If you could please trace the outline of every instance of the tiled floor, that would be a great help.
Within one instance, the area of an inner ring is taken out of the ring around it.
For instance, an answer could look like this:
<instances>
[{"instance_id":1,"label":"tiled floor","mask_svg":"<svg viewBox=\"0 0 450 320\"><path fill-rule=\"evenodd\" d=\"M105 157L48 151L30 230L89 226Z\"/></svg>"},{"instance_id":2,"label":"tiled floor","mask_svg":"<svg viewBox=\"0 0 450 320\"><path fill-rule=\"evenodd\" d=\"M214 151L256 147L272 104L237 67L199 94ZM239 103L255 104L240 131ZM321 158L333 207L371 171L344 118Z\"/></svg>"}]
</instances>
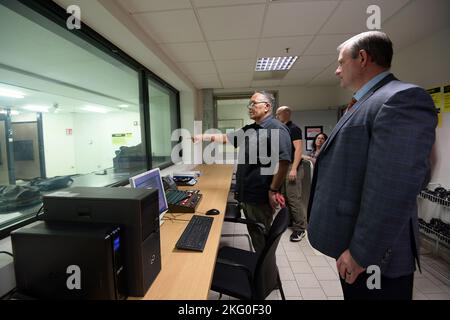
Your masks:
<instances>
[{"instance_id":1,"label":"tiled floor","mask_svg":"<svg viewBox=\"0 0 450 320\"><path fill-rule=\"evenodd\" d=\"M283 235L276 253L277 261L285 295L287 300L343 300L343 295L336 266L335 260L322 254L311 247L306 236L301 242L294 243L289 241L289 237L292 231L288 229ZM416 272L414 284L414 300L420 300L442 299L450 301L450 265L434 258L426 253L421 257L422 265L422 274ZM248 250L249 246L248 241L245 237L228 237L222 239L222 244L237 247ZM246 233L245 225L230 223L224 223L222 234ZM281 299L279 291L275 290L268 296L267 300L277 300ZM218 293L211 291L208 299L218 299ZM224 295L223 299L234 299Z\"/></svg>"}]
</instances>

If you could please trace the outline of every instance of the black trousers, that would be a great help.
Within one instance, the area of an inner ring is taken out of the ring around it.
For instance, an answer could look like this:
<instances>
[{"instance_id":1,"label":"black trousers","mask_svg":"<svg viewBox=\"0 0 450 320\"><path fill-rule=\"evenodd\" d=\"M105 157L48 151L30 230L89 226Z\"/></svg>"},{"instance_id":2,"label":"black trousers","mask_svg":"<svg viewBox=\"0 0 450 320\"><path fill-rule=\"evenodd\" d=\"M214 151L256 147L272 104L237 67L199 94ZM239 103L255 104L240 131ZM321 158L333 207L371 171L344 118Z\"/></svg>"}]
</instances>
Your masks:
<instances>
[{"instance_id":1,"label":"black trousers","mask_svg":"<svg viewBox=\"0 0 450 320\"><path fill-rule=\"evenodd\" d=\"M358 277L354 283L350 285L340 278L341 283L345 300L412 300L414 274L409 275L396 278L387 278L381 275L380 285L381 289L374 289L370 290L367 285L367 279L372 275L365 272L362 272Z\"/></svg>"}]
</instances>

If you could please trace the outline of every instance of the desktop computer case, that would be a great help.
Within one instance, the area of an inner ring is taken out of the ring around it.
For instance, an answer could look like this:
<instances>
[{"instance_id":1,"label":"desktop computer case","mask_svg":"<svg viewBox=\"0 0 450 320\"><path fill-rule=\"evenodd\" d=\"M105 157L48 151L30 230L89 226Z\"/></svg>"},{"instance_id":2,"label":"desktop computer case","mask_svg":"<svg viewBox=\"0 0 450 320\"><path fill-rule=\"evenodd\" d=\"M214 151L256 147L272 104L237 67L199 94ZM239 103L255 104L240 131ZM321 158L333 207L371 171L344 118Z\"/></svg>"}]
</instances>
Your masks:
<instances>
[{"instance_id":1,"label":"desktop computer case","mask_svg":"<svg viewBox=\"0 0 450 320\"><path fill-rule=\"evenodd\" d=\"M123 235L125 270L129 296L144 296L159 273L161 269L158 191L157 190L120 188L105 188L73 187L43 196L44 210L43 220L48 221L103 223L118 225L122 228Z\"/></svg>"},{"instance_id":2,"label":"desktop computer case","mask_svg":"<svg viewBox=\"0 0 450 320\"><path fill-rule=\"evenodd\" d=\"M123 265L120 227L93 224L87 225L60 223L45 223L41 222L37 225L16 230L11 235L14 258L17 292L20 297L28 299L56 299L60 300L73 299L90 299L113 300L124 299L126 290Z\"/></svg>"}]
</instances>

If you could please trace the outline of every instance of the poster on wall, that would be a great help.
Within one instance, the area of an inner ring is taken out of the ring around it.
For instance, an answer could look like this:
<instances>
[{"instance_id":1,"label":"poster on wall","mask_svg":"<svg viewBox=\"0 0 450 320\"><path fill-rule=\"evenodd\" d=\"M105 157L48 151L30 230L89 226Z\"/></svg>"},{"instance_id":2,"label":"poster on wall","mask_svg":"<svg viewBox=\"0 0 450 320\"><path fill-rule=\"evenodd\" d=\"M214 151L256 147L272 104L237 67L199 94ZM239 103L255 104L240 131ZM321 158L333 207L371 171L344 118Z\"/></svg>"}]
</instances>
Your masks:
<instances>
[{"instance_id":1,"label":"poster on wall","mask_svg":"<svg viewBox=\"0 0 450 320\"><path fill-rule=\"evenodd\" d=\"M315 137L319 134L323 132L323 126L305 126L305 132L306 150L308 151L312 151L313 149L313 144Z\"/></svg>"},{"instance_id":2,"label":"poster on wall","mask_svg":"<svg viewBox=\"0 0 450 320\"><path fill-rule=\"evenodd\" d=\"M433 100L436 107L437 108L441 108L441 104L442 96L441 87L435 87L433 88L427 89L428 94L429 93Z\"/></svg>"},{"instance_id":3,"label":"poster on wall","mask_svg":"<svg viewBox=\"0 0 450 320\"><path fill-rule=\"evenodd\" d=\"M446 112L450 112L450 83L445 86L444 87L444 102L443 111Z\"/></svg>"},{"instance_id":4,"label":"poster on wall","mask_svg":"<svg viewBox=\"0 0 450 320\"><path fill-rule=\"evenodd\" d=\"M121 133L117 134L112 134L112 144L116 146L128 146L129 141L132 139L132 133Z\"/></svg>"}]
</instances>

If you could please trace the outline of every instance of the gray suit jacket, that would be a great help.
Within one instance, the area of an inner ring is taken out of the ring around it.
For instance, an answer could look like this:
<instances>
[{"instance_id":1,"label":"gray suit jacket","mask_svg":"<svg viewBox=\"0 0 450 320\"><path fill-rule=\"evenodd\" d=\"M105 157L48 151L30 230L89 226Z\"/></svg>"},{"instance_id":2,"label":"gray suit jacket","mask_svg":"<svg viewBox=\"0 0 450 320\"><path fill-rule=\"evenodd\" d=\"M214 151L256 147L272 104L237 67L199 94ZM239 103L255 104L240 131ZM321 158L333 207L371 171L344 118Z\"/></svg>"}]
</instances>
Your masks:
<instances>
[{"instance_id":1,"label":"gray suit jacket","mask_svg":"<svg viewBox=\"0 0 450 320\"><path fill-rule=\"evenodd\" d=\"M413 273L415 269L415 258L418 258L418 239L417 196L423 186L429 167L429 155L435 140L435 128L438 120L433 101L426 91L414 85L400 82L391 74L382 80L354 105L352 109L341 118L323 147L316 162L308 213L310 218L308 229L308 237L312 246L323 253L337 259L348 248L357 263L366 268L370 265L378 265L381 269L382 275L393 278Z\"/></svg>"}]
</instances>

